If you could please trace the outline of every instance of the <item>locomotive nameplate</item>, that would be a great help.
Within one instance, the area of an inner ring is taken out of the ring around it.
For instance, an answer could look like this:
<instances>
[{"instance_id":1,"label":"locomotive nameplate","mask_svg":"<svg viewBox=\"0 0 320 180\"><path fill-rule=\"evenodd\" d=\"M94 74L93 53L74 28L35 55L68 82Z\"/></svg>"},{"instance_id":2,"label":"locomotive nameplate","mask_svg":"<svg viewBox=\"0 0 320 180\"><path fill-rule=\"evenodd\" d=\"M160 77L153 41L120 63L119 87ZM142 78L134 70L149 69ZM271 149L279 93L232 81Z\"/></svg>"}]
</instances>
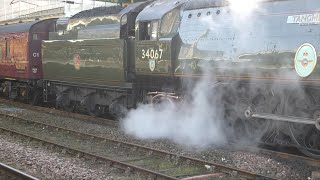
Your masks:
<instances>
[{"instance_id":1,"label":"locomotive nameplate","mask_svg":"<svg viewBox=\"0 0 320 180\"><path fill-rule=\"evenodd\" d=\"M317 13L313 14L304 14L298 15L288 16L287 21L288 24L296 24L305 25L320 24L320 13Z\"/></svg>"},{"instance_id":2,"label":"locomotive nameplate","mask_svg":"<svg viewBox=\"0 0 320 180\"><path fill-rule=\"evenodd\" d=\"M299 76L304 77L306 77L310 75L313 71L316 66L317 60L317 54L315 49L314 46L308 43L304 43L306 44L301 45L297 51L295 57L294 61L295 69Z\"/></svg>"}]
</instances>

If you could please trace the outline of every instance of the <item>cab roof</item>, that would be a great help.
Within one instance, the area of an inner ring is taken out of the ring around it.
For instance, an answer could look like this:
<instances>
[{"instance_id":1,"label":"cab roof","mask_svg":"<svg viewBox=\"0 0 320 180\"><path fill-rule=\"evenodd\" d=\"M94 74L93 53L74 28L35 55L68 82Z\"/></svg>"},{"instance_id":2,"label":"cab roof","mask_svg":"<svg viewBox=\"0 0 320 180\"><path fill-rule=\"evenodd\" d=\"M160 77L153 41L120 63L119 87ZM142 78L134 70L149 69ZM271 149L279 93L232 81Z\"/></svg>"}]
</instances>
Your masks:
<instances>
[{"instance_id":1,"label":"cab roof","mask_svg":"<svg viewBox=\"0 0 320 180\"><path fill-rule=\"evenodd\" d=\"M179 6L189 1L190 0L159 0L154 2L149 5L143 10L139 14L136 19L138 22L141 21L145 21L158 20L162 18L166 13Z\"/></svg>"},{"instance_id":2,"label":"cab roof","mask_svg":"<svg viewBox=\"0 0 320 180\"><path fill-rule=\"evenodd\" d=\"M37 21L36 21L21 23L5 25L0 26L0 33L12 33L25 32L29 32L29 31L33 25L41 21L39 20Z\"/></svg>"},{"instance_id":3,"label":"cab roof","mask_svg":"<svg viewBox=\"0 0 320 180\"><path fill-rule=\"evenodd\" d=\"M19 23L6 25L1 25L0 28L0 34L7 33L14 33L29 32L32 27L37 24L42 22L55 20L57 18L53 18L51 19L39 20L28 22Z\"/></svg>"}]
</instances>

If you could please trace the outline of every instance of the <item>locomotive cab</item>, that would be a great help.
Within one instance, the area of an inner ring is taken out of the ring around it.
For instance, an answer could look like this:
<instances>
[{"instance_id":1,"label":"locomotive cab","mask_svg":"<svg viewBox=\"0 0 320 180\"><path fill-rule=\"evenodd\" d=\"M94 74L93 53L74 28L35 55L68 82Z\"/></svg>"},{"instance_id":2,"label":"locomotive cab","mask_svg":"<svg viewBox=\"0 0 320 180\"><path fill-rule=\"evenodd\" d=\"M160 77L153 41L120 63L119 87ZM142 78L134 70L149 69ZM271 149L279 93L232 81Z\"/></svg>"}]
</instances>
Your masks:
<instances>
[{"instance_id":1,"label":"locomotive cab","mask_svg":"<svg viewBox=\"0 0 320 180\"><path fill-rule=\"evenodd\" d=\"M119 14L121 14L121 19L120 23L121 27L120 32L120 37L124 39L130 38L135 39L135 27L136 19L138 15L151 1L147 1L149 2L139 2L131 4L120 12Z\"/></svg>"},{"instance_id":2,"label":"locomotive cab","mask_svg":"<svg viewBox=\"0 0 320 180\"><path fill-rule=\"evenodd\" d=\"M186 1L176 1L171 0L167 1L157 1L151 4L138 15L136 25L136 44L135 51L136 55L135 70L137 77L139 77L139 82L137 82L142 88L147 87L152 87L149 91L162 89L164 86L170 89L174 88L173 76L175 60L177 59L180 43L180 39L178 33L178 29L180 21L180 14Z\"/></svg>"}]
</instances>

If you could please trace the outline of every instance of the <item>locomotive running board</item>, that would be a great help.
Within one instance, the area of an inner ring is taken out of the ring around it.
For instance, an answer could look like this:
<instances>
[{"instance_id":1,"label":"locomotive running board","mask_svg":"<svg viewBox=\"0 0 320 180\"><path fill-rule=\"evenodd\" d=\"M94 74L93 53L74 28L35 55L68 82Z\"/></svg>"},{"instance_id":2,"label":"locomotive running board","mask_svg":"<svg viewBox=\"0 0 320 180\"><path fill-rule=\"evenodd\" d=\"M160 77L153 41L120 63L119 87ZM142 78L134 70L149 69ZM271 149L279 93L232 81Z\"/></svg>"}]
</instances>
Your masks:
<instances>
[{"instance_id":1,"label":"locomotive running board","mask_svg":"<svg viewBox=\"0 0 320 180\"><path fill-rule=\"evenodd\" d=\"M267 119L279 121L282 121L296 123L301 123L311 125L315 125L318 130L320 130L320 118L316 119L298 117L290 116L279 115L266 113L255 113L250 109L252 108L248 108L244 113L246 118L248 119L252 118Z\"/></svg>"}]
</instances>

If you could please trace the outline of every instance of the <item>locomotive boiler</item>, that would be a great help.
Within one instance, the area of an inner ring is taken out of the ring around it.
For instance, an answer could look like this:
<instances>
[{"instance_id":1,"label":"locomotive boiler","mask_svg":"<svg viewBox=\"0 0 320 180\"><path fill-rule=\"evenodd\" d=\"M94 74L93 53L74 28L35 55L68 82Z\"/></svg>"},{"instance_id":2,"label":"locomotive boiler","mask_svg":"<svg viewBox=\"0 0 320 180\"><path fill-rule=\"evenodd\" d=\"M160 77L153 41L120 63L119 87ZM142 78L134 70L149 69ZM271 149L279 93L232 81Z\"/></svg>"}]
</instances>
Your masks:
<instances>
[{"instance_id":1,"label":"locomotive boiler","mask_svg":"<svg viewBox=\"0 0 320 180\"><path fill-rule=\"evenodd\" d=\"M271 136L279 136L279 131L291 136L291 141L307 155L318 157L320 144L319 137L320 124L319 113L319 69L317 62L319 45L318 41L320 17L317 9L320 3L312 0L291 0L289 1L250 1L245 5L250 8L242 9L238 1L189 1L184 7L179 28L179 36L181 40L181 46L175 64L173 73L175 77L212 77L215 81L224 82L215 89L223 89L224 93L222 97L225 109L225 118L232 129L240 129L244 134L255 137L259 134L269 135L263 138L270 138L269 134L271 129ZM275 127L278 131L274 132Z\"/></svg>"},{"instance_id":2,"label":"locomotive boiler","mask_svg":"<svg viewBox=\"0 0 320 180\"><path fill-rule=\"evenodd\" d=\"M132 4L117 14L112 14L96 17L71 18L67 24L55 19L48 20L46 32L47 36L43 38L41 55L43 76L37 76L34 84L30 75L21 79L18 66L12 66L14 74L7 74L3 71L0 72L2 79L2 90L5 94L14 93L12 84L26 82L36 89L41 89L42 94L29 90L33 95L29 99L41 96L44 102L54 102L56 106L68 110L85 109L89 114L98 115L108 113L119 115L131 108L135 108L138 103L160 103L164 101L178 103L188 98L188 88L204 78L210 82L207 87L215 100L219 99L219 105L223 111L226 131L236 131L238 136L244 136L250 139L266 141L279 138L297 147L308 156L320 158L320 95L319 91L320 77L317 61L319 54L320 15L319 10L320 2L313 0L270 0L248 1L245 8L236 0L159 0ZM7 57L6 35L15 30L10 26L0 26L2 42L2 63L12 63ZM36 65L32 64L26 68L33 74ZM20 96L9 96L15 98L24 95L19 87ZM33 63L32 58L24 61ZM30 42L23 46L30 48ZM29 38L33 37L32 32ZM33 51L27 54L32 55Z\"/></svg>"},{"instance_id":3,"label":"locomotive boiler","mask_svg":"<svg viewBox=\"0 0 320 180\"><path fill-rule=\"evenodd\" d=\"M320 16L317 10L320 3L312 0L266 1L248 1L245 9L238 1L230 1L219 0L215 1L206 0L202 1L157 1L143 10L138 16L136 22L136 43L135 74L138 81L135 85L139 87L149 83L147 87L153 87L156 83L163 83L159 86L175 92L168 97L168 91L161 93L161 88L150 94L167 99L185 94L182 82L188 79L200 79L207 78L212 81L212 85L207 86L212 89L213 96L220 95L222 101L220 106L224 108L224 113L227 129L234 129L242 135L265 140L285 135L290 137L292 143L307 155L319 158L320 137L319 100L319 67L317 66ZM170 11L163 13L168 7L174 7ZM161 57L161 53L166 55Z\"/></svg>"}]
</instances>

